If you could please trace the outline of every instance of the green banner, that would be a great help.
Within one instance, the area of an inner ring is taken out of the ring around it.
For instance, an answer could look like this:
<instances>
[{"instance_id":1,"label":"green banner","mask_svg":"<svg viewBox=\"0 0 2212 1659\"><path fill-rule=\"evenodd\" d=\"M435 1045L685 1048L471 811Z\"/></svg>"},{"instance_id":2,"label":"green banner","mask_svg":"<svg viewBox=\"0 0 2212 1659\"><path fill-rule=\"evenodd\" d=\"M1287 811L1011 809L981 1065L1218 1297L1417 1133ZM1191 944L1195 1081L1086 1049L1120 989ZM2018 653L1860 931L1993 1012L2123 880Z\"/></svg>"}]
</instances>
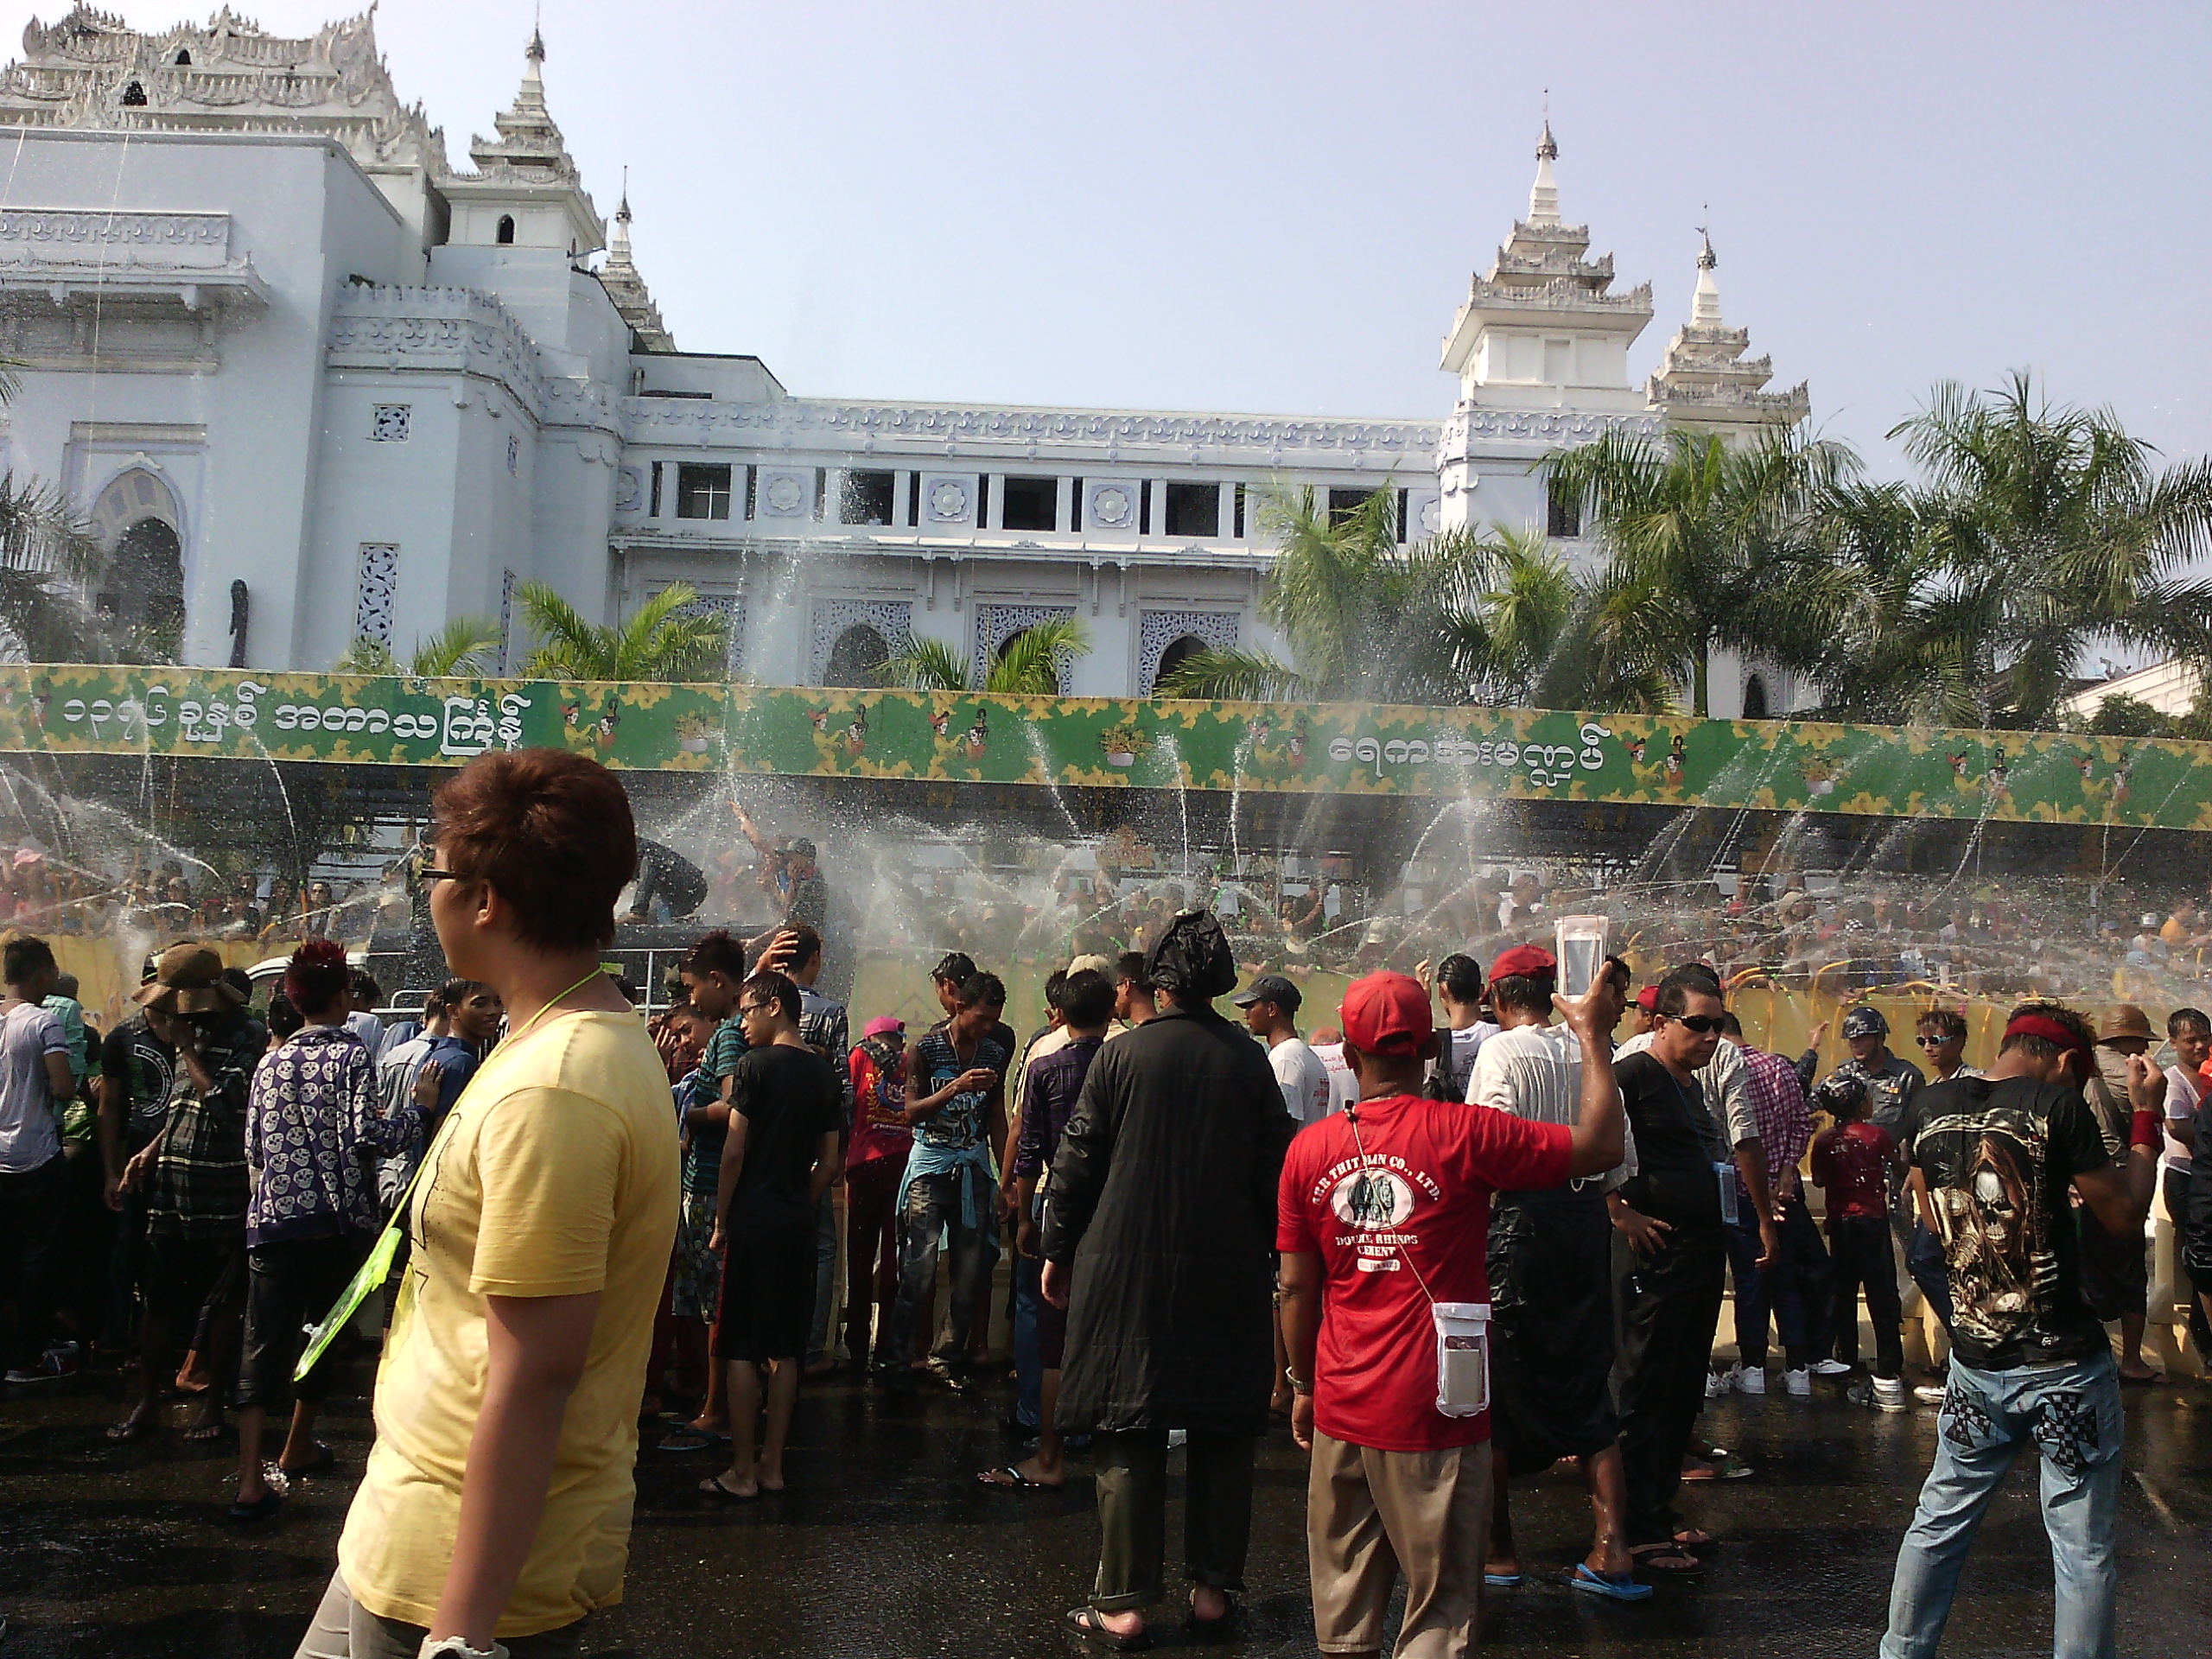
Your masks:
<instances>
[{"instance_id":1,"label":"green banner","mask_svg":"<svg viewBox=\"0 0 2212 1659\"><path fill-rule=\"evenodd\" d=\"M144 753L399 766L455 766L487 749L548 745L590 753L614 767L999 784L1544 799L2212 830L2212 745L2083 736L1493 709L1004 697L812 688L359 677L234 671L29 665L0 668L0 752Z\"/></svg>"}]
</instances>

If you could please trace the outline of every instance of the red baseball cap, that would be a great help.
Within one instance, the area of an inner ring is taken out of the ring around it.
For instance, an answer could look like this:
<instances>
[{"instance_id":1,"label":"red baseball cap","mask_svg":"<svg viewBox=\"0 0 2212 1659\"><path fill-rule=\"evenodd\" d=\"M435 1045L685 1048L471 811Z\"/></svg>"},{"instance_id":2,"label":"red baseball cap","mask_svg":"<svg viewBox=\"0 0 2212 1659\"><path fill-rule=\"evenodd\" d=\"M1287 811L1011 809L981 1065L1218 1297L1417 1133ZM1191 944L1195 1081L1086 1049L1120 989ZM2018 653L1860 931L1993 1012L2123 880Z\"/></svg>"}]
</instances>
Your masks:
<instances>
[{"instance_id":1,"label":"red baseball cap","mask_svg":"<svg viewBox=\"0 0 2212 1659\"><path fill-rule=\"evenodd\" d=\"M1636 1006L1646 1012L1656 1014L1658 997L1658 988L1655 985L1647 985L1637 991L1635 1000Z\"/></svg>"},{"instance_id":2,"label":"red baseball cap","mask_svg":"<svg viewBox=\"0 0 2212 1659\"><path fill-rule=\"evenodd\" d=\"M1554 956L1539 946L1524 944L1508 949L1497 957L1490 969L1491 982L1508 977L1535 977L1556 975L1557 966Z\"/></svg>"},{"instance_id":3,"label":"red baseball cap","mask_svg":"<svg viewBox=\"0 0 2212 1659\"><path fill-rule=\"evenodd\" d=\"M1396 972L1377 971L1353 982L1347 989L1340 1010L1345 1041L1368 1053L1412 1053L1433 1033L1433 1025L1429 994L1415 979Z\"/></svg>"}]
</instances>

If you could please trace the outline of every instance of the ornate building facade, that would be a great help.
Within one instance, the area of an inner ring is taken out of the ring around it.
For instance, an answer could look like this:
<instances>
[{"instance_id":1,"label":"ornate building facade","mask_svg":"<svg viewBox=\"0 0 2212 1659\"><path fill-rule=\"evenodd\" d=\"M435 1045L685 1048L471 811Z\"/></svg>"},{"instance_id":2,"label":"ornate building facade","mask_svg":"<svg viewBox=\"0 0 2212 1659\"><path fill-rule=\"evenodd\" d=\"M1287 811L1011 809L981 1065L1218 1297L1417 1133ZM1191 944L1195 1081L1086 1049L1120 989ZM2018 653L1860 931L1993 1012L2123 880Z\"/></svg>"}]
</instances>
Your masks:
<instances>
[{"instance_id":1,"label":"ornate building facade","mask_svg":"<svg viewBox=\"0 0 2212 1659\"><path fill-rule=\"evenodd\" d=\"M1065 673L1070 693L1143 696L1173 663L1203 646L1274 645L1255 607L1271 558L1259 505L1268 491L1306 487L1337 508L1389 490L1408 540L1458 525L1543 524L1573 554L1580 528L1551 512L1533 462L1618 424L1656 435L1669 423L1735 433L1802 420L1806 391L1768 392L1769 364L1722 322L1707 242L1693 315L1644 386L1630 381L1628 353L1653 315L1649 285L1614 292L1612 261L1560 216L1548 124L1528 211L1457 313L1440 362L1459 385L1448 416L1370 420L819 399L791 394L757 358L679 351L634 258L626 191L609 234L550 112L535 35L515 99L458 169L420 107L402 103L365 14L297 40L270 35L232 13L151 34L83 7L25 29L22 59L0 73L0 121L16 153L0 204L0 353L24 365L0 436L8 469L54 482L81 504L110 560L100 601L151 620L181 616L183 661L320 670L365 634L405 652L455 614L498 618L507 668L528 652L513 599L519 582L547 582L594 620L612 620L679 580L730 617L732 666L778 683L865 683L887 653L934 638L979 668L1017 632L1055 615L1081 618L1092 648Z\"/></svg>"}]
</instances>

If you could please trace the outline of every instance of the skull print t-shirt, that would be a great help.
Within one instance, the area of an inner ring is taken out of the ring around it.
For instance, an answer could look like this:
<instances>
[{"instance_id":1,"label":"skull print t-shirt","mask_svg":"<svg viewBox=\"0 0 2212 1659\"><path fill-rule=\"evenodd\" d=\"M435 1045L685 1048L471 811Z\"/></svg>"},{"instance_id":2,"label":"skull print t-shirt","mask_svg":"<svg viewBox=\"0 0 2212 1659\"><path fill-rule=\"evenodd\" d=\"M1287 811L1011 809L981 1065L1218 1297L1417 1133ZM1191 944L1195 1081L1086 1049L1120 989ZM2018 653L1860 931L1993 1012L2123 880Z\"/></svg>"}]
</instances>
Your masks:
<instances>
[{"instance_id":1,"label":"skull print t-shirt","mask_svg":"<svg viewBox=\"0 0 2212 1659\"><path fill-rule=\"evenodd\" d=\"M2069 1190L2075 1175L2108 1166L2105 1144L2088 1103L2072 1088L2019 1077L1994 1082L1974 1077L1929 1086L1909 1103L1899 1135L1928 1186L1945 1256L1954 1309L1953 1348L1960 1362L1975 1370L2002 1370L2077 1362L2107 1348L2107 1334L2081 1293L2076 1224Z\"/></svg>"}]
</instances>

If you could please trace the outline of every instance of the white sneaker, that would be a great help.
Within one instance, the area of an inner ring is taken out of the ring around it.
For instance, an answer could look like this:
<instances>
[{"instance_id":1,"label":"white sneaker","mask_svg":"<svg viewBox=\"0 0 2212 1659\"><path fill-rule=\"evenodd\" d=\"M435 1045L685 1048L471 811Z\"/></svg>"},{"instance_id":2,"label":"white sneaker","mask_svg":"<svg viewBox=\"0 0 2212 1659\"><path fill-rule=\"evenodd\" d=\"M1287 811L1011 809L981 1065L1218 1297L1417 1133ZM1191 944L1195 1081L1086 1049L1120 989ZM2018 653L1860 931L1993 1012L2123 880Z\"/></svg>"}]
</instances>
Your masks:
<instances>
[{"instance_id":1,"label":"white sneaker","mask_svg":"<svg viewBox=\"0 0 2212 1659\"><path fill-rule=\"evenodd\" d=\"M1853 1370L1851 1366L1832 1357L1827 1357L1814 1362L1808 1369L1813 1376L1822 1377L1834 1377L1850 1375Z\"/></svg>"},{"instance_id":2,"label":"white sneaker","mask_svg":"<svg viewBox=\"0 0 2212 1659\"><path fill-rule=\"evenodd\" d=\"M1875 1377L1872 1382L1872 1404L1884 1412L1900 1413L1908 1409L1906 1389L1902 1379Z\"/></svg>"},{"instance_id":3,"label":"white sneaker","mask_svg":"<svg viewBox=\"0 0 2212 1659\"><path fill-rule=\"evenodd\" d=\"M1809 1369L1801 1368L1785 1370L1783 1380L1786 1391L1789 1395L1796 1397L1809 1397L1812 1392L1812 1379Z\"/></svg>"},{"instance_id":4,"label":"white sneaker","mask_svg":"<svg viewBox=\"0 0 2212 1659\"><path fill-rule=\"evenodd\" d=\"M1732 1384L1732 1373L1708 1371L1705 1385L1705 1395L1707 1399L1719 1399L1731 1392Z\"/></svg>"},{"instance_id":5,"label":"white sneaker","mask_svg":"<svg viewBox=\"0 0 2212 1659\"><path fill-rule=\"evenodd\" d=\"M1727 1375L1728 1384L1736 1391L1746 1395L1764 1396L1767 1390L1767 1379L1764 1369L1751 1369L1739 1363Z\"/></svg>"},{"instance_id":6,"label":"white sneaker","mask_svg":"<svg viewBox=\"0 0 2212 1659\"><path fill-rule=\"evenodd\" d=\"M1911 1392L1914 1398L1923 1403L1941 1406L1947 1397L1947 1387L1939 1383L1923 1383L1914 1388Z\"/></svg>"}]
</instances>

